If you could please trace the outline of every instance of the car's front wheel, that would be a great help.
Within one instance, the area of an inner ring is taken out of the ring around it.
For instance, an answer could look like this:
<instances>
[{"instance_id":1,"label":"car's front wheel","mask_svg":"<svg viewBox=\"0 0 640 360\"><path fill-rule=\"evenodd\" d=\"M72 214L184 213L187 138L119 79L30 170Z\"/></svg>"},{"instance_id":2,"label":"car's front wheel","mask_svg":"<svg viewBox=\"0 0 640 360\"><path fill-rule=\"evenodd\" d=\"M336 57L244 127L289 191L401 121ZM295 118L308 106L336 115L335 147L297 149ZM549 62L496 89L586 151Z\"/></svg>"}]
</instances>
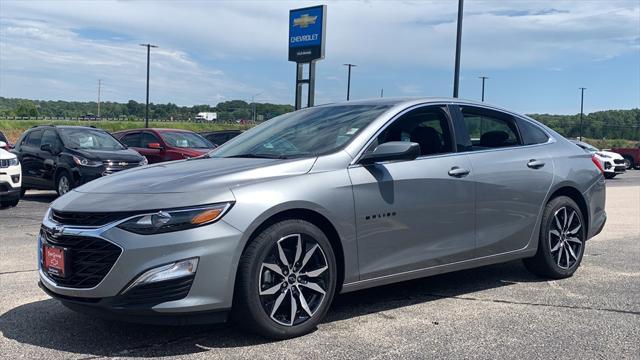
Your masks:
<instances>
[{"instance_id":1,"label":"car's front wheel","mask_svg":"<svg viewBox=\"0 0 640 360\"><path fill-rule=\"evenodd\" d=\"M260 233L246 248L240 260L235 293L234 314L244 327L269 338L284 339L303 335L314 330L326 313L334 296L337 279L336 259L331 245L326 235L316 226L304 220L286 220L270 226Z\"/></svg>"},{"instance_id":2,"label":"car's front wheel","mask_svg":"<svg viewBox=\"0 0 640 360\"><path fill-rule=\"evenodd\" d=\"M584 253L586 237L586 229L583 216L579 207L570 197L560 196L551 200L546 206L544 211L540 229L538 248L535 256L524 260L525 266L534 273L540 276L556 279L566 278L572 276L579 266Z\"/></svg>"},{"instance_id":3,"label":"car's front wheel","mask_svg":"<svg viewBox=\"0 0 640 360\"><path fill-rule=\"evenodd\" d=\"M59 196L61 196L65 194L73 188L72 183L73 185L72 180L68 172L66 171L61 171L58 175L56 179L56 190Z\"/></svg>"}]
</instances>

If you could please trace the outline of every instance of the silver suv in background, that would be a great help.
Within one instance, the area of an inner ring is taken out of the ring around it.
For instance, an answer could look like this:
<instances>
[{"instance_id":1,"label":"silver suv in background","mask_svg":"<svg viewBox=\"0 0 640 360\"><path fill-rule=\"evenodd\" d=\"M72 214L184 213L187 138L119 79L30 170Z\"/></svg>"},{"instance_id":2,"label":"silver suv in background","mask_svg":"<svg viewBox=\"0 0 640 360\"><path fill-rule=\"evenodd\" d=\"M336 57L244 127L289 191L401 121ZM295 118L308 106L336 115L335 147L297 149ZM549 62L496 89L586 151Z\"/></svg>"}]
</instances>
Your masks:
<instances>
[{"instance_id":1,"label":"silver suv in background","mask_svg":"<svg viewBox=\"0 0 640 360\"><path fill-rule=\"evenodd\" d=\"M246 328L277 340L311 332L325 315L335 294L411 279L523 258L528 269L546 278L569 278L580 265L587 240L600 232L605 223L605 181L592 156L533 119L484 104L450 99L427 98L423 99L380 99L318 106L282 115L243 133L205 156L125 171L83 185L54 201L43 220L42 230L38 236L40 286L49 294L76 311L130 321L187 323L225 320L230 311Z\"/></svg>"}]
</instances>

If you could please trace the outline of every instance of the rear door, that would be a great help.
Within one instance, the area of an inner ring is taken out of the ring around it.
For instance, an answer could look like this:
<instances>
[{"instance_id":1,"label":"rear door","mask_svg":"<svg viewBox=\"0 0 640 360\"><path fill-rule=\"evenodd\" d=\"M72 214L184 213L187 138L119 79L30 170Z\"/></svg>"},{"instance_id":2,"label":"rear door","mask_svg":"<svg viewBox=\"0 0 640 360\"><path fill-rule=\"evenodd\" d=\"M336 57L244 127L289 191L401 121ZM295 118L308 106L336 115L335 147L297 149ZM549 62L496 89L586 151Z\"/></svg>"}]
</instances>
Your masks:
<instances>
[{"instance_id":1,"label":"rear door","mask_svg":"<svg viewBox=\"0 0 640 360\"><path fill-rule=\"evenodd\" d=\"M461 106L457 107L457 117L464 123L467 134L467 154L470 160L476 186L476 238L477 256L484 256L513 251L524 248L531 239L544 202L553 180L553 162L544 143L535 143L525 139L519 128L517 118L509 114L477 106Z\"/></svg>"},{"instance_id":2,"label":"rear door","mask_svg":"<svg viewBox=\"0 0 640 360\"><path fill-rule=\"evenodd\" d=\"M365 152L373 151L377 145L390 141L411 141L420 144L422 155L415 160L387 162L364 166L359 164L350 166L349 173L352 181L356 216L359 267L362 280L469 259L474 255L474 205L475 189L472 172L463 173L470 170L470 163L465 155L455 152L455 143L450 120L446 107L430 105L417 108L402 115L376 137ZM461 170L458 175L454 175L453 169Z\"/></svg>"}]
</instances>

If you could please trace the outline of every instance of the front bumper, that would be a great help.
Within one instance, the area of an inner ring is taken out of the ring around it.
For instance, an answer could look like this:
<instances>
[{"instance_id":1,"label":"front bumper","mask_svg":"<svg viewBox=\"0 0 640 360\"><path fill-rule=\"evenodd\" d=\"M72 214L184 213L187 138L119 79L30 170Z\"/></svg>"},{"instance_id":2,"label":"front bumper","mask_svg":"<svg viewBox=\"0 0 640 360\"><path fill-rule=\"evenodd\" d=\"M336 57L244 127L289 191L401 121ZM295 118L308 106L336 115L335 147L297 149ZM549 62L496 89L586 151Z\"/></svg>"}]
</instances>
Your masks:
<instances>
[{"instance_id":1,"label":"front bumper","mask_svg":"<svg viewBox=\"0 0 640 360\"><path fill-rule=\"evenodd\" d=\"M62 286L42 269L42 242L49 242L47 235L43 231L38 235L39 273L41 287L49 294L67 306L81 312L100 314L113 318L123 318L138 322L173 322L184 323L193 314L214 314L212 320L223 320L225 311L231 308L236 266L239 256L242 233L222 220L210 225L183 231L152 235L138 235L116 227L122 220L97 228L87 228L67 226L62 226L49 219L48 213L43 221L43 229L55 229L61 233L57 236L96 239L104 240L119 247L122 251L108 272L96 285L89 288ZM194 257L199 259L198 267L185 296L176 300L129 303L123 301L123 290L141 274L150 269L166 264Z\"/></svg>"},{"instance_id":2,"label":"front bumper","mask_svg":"<svg viewBox=\"0 0 640 360\"><path fill-rule=\"evenodd\" d=\"M0 181L0 200L5 201L12 201L20 198L21 194L21 187L19 184L17 185L11 181L10 182L4 181Z\"/></svg>"}]
</instances>

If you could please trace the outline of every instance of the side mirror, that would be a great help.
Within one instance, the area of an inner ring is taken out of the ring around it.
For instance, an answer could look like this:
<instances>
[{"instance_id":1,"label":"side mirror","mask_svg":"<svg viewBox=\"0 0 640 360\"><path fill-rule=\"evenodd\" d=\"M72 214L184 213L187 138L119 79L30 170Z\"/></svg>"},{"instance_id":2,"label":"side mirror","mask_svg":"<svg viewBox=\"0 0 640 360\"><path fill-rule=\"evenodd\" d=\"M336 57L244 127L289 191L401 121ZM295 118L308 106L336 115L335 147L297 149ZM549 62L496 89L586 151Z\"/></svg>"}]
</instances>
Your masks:
<instances>
[{"instance_id":1,"label":"side mirror","mask_svg":"<svg viewBox=\"0 0 640 360\"><path fill-rule=\"evenodd\" d=\"M0 141L0 148L2 148L7 147L7 143L3 141Z\"/></svg>"},{"instance_id":2,"label":"side mirror","mask_svg":"<svg viewBox=\"0 0 640 360\"><path fill-rule=\"evenodd\" d=\"M415 160L421 153L419 144L411 142L395 141L384 143L378 146L370 153L366 154L360 159L360 163L366 165L378 162L398 160Z\"/></svg>"},{"instance_id":3,"label":"side mirror","mask_svg":"<svg viewBox=\"0 0 640 360\"><path fill-rule=\"evenodd\" d=\"M53 148L51 144L44 144L39 148L43 151L48 152L53 154Z\"/></svg>"},{"instance_id":4,"label":"side mirror","mask_svg":"<svg viewBox=\"0 0 640 360\"><path fill-rule=\"evenodd\" d=\"M147 146L147 148L152 149L162 150L164 148L159 144L161 143L148 143Z\"/></svg>"}]
</instances>

